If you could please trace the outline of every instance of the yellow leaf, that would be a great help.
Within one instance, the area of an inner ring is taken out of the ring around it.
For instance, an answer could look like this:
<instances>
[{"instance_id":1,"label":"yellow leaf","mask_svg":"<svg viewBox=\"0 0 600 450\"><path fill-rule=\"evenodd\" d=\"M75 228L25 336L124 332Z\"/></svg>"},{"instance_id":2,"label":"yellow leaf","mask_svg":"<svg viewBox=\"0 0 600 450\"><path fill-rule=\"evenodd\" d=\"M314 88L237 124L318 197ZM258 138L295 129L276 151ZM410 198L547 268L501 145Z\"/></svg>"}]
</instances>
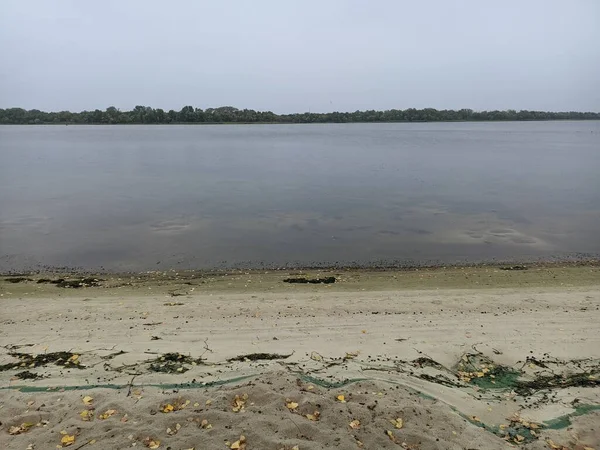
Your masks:
<instances>
[{"instance_id":1,"label":"yellow leaf","mask_svg":"<svg viewBox=\"0 0 600 450\"><path fill-rule=\"evenodd\" d=\"M354 429L358 429L360 426L360 421L355 419L349 423L350 428Z\"/></svg>"},{"instance_id":2,"label":"yellow leaf","mask_svg":"<svg viewBox=\"0 0 600 450\"><path fill-rule=\"evenodd\" d=\"M173 411L174 409L173 405L169 404L163 406L162 411L164 413L169 413Z\"/></svg>"},{"instance_id":3,"label":"yellow leaf","mask_svg":"<svg viewBox=\"0 0 600 450\"><path fill-rule=\"evenodd\" d=\"M71 445L74 444L75 440L75 436L66 434L61 439L61 443L63 447L66 447Z\"/></svg>"},{"instance_id":4,"label":"yellow leaf","mask_svg":"<svg viewBox=\"0 0 600 450\"><path fill-rule=\"evenodd\" d=\"M82 400L84 404L89 405L92 403L93 399L91 396L84 396Z\"/></svg>"},{"instance_id":5,"label":"yellow leaf","mask_svg":"<svg viewBox=\"0 0 600 450\"><path fill-rule=\"evenodd\" d=\"M396 419L391 419L390 422L396 427L394 428L401 429L403 426L403 420L402 418L398 418Z\"/></svg>"},{"instance_id":6,"label":"yellow leaf","mask_svg":"<svg viewBox=\"0 0 600 450\"><path fill-rule=\"evenodd\" d=\"M298 403L292 401L288 401L286 404L286 407L290 410L296 410L298 407Z\"/></svg>"},{"instance_id":7,"label":"yellow leaf","mask_svg":"<svg viewBox=\"0 0 600 450\"><path fill-rule=\"evenodd\" d=\"M306 414L305 417L310 420L313 421L319 421L320 416L320 412L315 410L313 414Z\"/></svg>"},{"instance_id":8,"label":"yellow leaf","mask_svg":"<svg viewBox=\"0 0 600 450\"><path fill-rule=\"evenodd\" d=\"M343 394L341 394L336 397L336 398L339 402L344 403L346 402L345 397Z\"/></svg>"},{"instance_id":9,"label":"yellow leaf","mask_svg":"<svg viewBox=\"0 0 600 450\"><path fill-rule=\"evenodd\" d=\"M387 429L386 434L389 438L391 441L396 442L396 438L393 433L392 431L388 430Z\"/></svg>"},{"instance_id":10,"label":"yellow leaf","mask_svg":"<svg viewBox=\"0 0 600 450\"><path fill-rule=\"evenodd\" d=\"M78 354L73 354L69 359L68 361L72 362L76 362L78 360L79 356Z\"/></svg>"},{"instance_id":11,"label":"yellow leaf","mask_svg":"<svg viewBox=\"0 0 600 450\"><path fill-rule=\"evenodd\" d=\"M517 442L521 442L526 439L525 438L525 437L521 435L517 434L515 439L516 439Z\"/></svg>"},{"instance_id":12,"label":"yellow leaf","mask_svg":"<svg viewBox=\"0 0 600 450\"><path fill-rule=\"evenodd\" d=\"M103 420L107 419L112 416L118 411L111 408L104 413L99 416L99 418Z\"/></svg>"},{"instance_id":13,"label":"yellow leaf","mask_svg":"<svg viewBox=\"0 0 600 450\"><path fill-rule=\"evenodd\" d=\"M205 402L206 406L210 406L212 404L212 400L208 399L210 400L208 400Z\"/></svg>"},{"instance_id":14,"label":"yellow leaf","mask_svg":"<svg viewBox=\"0 0 600 450\"><path fill-rule=\"evenodd\" d=\"M484 375L484 372L476 372L477 377L479 378L484 377L485 373Z\"/></svg>"},{"instance_id":15,"label":"yellow leaf","mask_svg":"<svg viewBox=\"0 0 600 450\"><path fill-rule=\"evenodd\" d=\"M314 389L314 386L313 385L309 385L305 388L310 391Z\"/></svg>"},{"instance_id":16,"label":"yellow leaf","mask_svg":"<svg viewBox=\"0 0 600 450\"><path fill-rule=\"evenodd\" d=\"M93 410L85 410L80 413L80 417L81 417L83 421L91 421L93 418Z\"/></svg>"}]
</instances>

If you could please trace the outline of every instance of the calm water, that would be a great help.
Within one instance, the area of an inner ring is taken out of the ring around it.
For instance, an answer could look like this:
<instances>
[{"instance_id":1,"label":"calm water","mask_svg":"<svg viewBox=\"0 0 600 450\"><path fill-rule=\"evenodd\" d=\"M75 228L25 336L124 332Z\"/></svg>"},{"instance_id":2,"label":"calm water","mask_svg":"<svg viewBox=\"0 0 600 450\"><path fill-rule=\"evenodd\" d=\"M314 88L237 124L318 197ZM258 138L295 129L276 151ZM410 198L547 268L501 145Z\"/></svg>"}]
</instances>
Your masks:
<instances>
[{"instance_id":1,"label":"calm water","mask_svg":"<svg viewBox=\"0 0 600 450\"><path fill-rule=\"evenodd\" d=\"M261 266L398 262L450 262L566 256L574 253L600 254L600 122L474 123L204 126L0 126L0 271L35 268L41 265L128 270L238 266Z\"/></svg>"}]
</instances>

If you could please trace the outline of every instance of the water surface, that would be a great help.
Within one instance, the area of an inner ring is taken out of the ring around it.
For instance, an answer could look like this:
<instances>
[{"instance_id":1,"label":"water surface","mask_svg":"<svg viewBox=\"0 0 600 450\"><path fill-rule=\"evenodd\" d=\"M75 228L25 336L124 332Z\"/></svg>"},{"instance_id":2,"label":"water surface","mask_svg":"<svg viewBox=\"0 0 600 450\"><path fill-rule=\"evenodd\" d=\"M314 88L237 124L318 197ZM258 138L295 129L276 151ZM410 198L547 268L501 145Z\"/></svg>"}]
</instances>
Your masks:
<instances>
[{"instance_id":1,"label":"water surface","mask_svg":"<svg viewBox=\"0 0 600 450\"><path fill-rule=\"evenodd\" d=\"M43 265L115 270L140 270L164 268L256 267L285 265L459 262L548 257L600 253L600 122L515 122L507 123L461 123L189 126L0 126L0 271L30 269Z\"/></svg>"}]
</instances>

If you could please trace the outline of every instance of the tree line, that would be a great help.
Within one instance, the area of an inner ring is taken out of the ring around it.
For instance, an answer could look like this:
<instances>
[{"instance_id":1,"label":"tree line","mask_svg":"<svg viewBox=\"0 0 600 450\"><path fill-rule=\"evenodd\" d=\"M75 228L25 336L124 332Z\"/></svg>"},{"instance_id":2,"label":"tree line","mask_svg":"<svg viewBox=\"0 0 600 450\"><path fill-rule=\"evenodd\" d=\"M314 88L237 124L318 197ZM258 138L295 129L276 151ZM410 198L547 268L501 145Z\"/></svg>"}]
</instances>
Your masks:
<instances>
[{"instance_id":1,"label":"tree line","mask_svg":"<svg viewBox=\"0 0 600 450\"><path fill-rule=\"evenodd\" d=\"M112 106L103 111L99 110L75 112L66 111L54 112L46 112L35 109L27 110L20 108L0 109L0 124L176 124L199 123L332 123L383 122L424 122L447 121L505 121L560 120L600 120L600 112L558 112L517 110L493 111L475 111L470 109L450 110L438 110L433 108L377 111L373 110L348 112L276 114L270 111L257 111L249 109L239 109L231 106L203 109L186 106L179 111L141 106L136 106L132 111L122 111Z\"/></svg>"}]
</instances>

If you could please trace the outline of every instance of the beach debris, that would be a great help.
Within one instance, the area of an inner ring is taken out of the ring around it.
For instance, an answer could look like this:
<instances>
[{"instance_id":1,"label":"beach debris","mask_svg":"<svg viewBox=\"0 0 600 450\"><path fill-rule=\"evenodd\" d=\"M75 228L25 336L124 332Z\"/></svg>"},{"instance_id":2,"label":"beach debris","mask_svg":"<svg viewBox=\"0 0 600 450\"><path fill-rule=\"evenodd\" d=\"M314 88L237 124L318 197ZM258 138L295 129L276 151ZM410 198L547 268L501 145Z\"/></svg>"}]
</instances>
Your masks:
<instances>
[{"instance_id":1,"label":"beach debris","mask_svg":"<svg viewBox=\"0 0 600 450\"><path fill-rule=\"evenodd\" d=\"M72 352L54 352L35 355L27 353L13 352L8 353L11 357L19 359L17 362L9 363L0 366L0 371L22 368L26 368L30 369L36 367L43 367L48 364L52 363L58 366L69 368L74 368L83 369L86 367L81 364L79 360L80 355Z\"/></svg>"},{"instance_id":2,"label":"beach debris","mask_svg":"<svg viewBox=\"0 0 600 450\"><path fill-rule=\"evenodd\" d=\"M149 437L146 437L142 442L147 448L152 449L156 449L160 447L160 440Z\"/></svg>"},{"instance_id":3,"label":"beach debris","mask_svg":"<svg viewBox=\"0 0 600 450\"><path fill-rule=\"evenodd\" d=\"M91 405L93 401L93 397L92 397L88 395L82 398L83 403L86 405Z\"/></svg>"},{"instance_id":4,"label":"beach debris","mask_svg":"<svg viewBox=\"0 0 600 450\"><path fill-rule=\"evenodd\" d=\"M306 414L305 416L308 420L315 421L319 421L321 413L317 410L316 410L312 413L314 414Z\"/></svg>"},{"instance_id":5,"label":"beach debris","mask_svg":"<svg viewBox=\"0 0 600 450\"><path fill-rule=\"evenodd\" d=\"M190 369L185 365L196 365L201 364L205 361L200 358L195 359L188 355L184 355L180 353L170 352L171 353L166 353L150 361L149 370L155 372L173 374L184 373Z\"/></svg>"},{"instance_id":6,"label":"beach debris","mask_svg":"<svg viewBox=\"0 0 600 450\"><path fill-rule=\"evenodd\" d=\"M508 266L500 267L500 270L509 271L521 271L526 270L529 268L523 265L514 265L512 266Z\"/></svg>"},{"instance_id":7,"label":"beach debris","mask_svg":"<svg viewBox=\"0 0 600 450\"><path fill-rule=\"evenodd\" d=\"M12 277L10 278L4 278L4 280L10 283L16 284L17 283L25 282L30 281L34 281L33 279L25 277Z\"/></svg>"},{"instance_id":8,"label":"beach debris","mask_svg":"<svg viewBox=\"0 0 600 450\"><path fill-rule=\"evenodd\" d=\"M111 417L118 412L114 409L108 409L110 410L106 410L103 414L101 414L97 417L102 420L105 420Z\"/></svg>"},{"instance_id":9,"label":"beach debris","mask_svg":"<svg viewBox=\"0 0 600 450\"><path fill-rule=\"evenodd\" d=\"M233 362L237 361L242 362L252 361L267 360L273 360L286 359L293 355L294 352L286 355L282 354L272 353L254 353L242 355L227 359L228 362Z\"/></svg>"},{"instance_id":10,"label":"beach debris","mask_svg":"<svg viewBox=\"0 0 600 450\"><path fill-rule=\"evenodd\" d=\"M356 358L361 353L358 351L354 351L352 352L346 352L344 358L342 359L346 360L350 360Z\"/></svg>"},{"instance_id":11,"label":"beach debris","mask_svg":"<svg viewBox=\"0 0 600 450\"><path fill-rule=\"evenodd\" d=\"M360 428L360 421L356 419L354 419L349 423L349 427L353 429L357 429Z\"/></svg>"},{"instance_id":12,"label":"beach debris","mask_svg":"<svg viewBox=\"0 0 600 450\"><path fill-rule=\"evenodd\" d=\"M40 375L39 374L28 371L24 371L16 374L12 377L13 379L28 380L36 380L44 377Z\"/></svg>"},{"instance_id":13,"label":"beach debris","mask_svg":"<svg viewBox=\"0 0 600 450\"><path fill-rule=\"evenodd\" d=\"M164 306L181 306L185 305L184 303L180 302L166 302L165 304L164 302Z\"/></svg>"},{"instance_id":14,"label":"beach debris","mask_svg":"<svg viewBox=\"0 0 600 450\"><path fill-rule=\"evenodd\" d=\"M21 425L17 426L13 426L9 427L8 433L11 435L17 435L25 433L32 427L36 424L32 423L22 423Z\"/></svg>"},{"instance_id":15,"label":"beach debris","mask_svg":"<svg viewBox=\"0 0 600 450\"><path fill-rule=\"evenodd\" d=\"M336 400L341 403L346 403L345 396L346 395L341 394L336 396Z\"/></svg>"},{"instance_id":16,"label":"beach debris","mask_svg":"<svg viewBox=\"0 0 600 450\"><path fill-rule=\"evenodd\" d=\"M282 281L286 283L299 284L331 284L336 282L336 278L332 276L328 277L320 278L316 278L310 279L305 277L293 278L287 278Z\"/></svg>"},{"instance_id":17,"label":"beach debris","mask_svg":"<svg viewBox=\"0 0 600 450\"><path fill-rule=\"evenodd\" d=\"M61 288L73 288L75 289L85 287L95 287L100 286L99 282L106 281L100 278L88 277L83 278L71 279L60 278L52 280L53 279L42 278L37 280L37 284L53 284Z\"/></svg>"},{"instance_id":18,"label":"beach debris","mask_svg":"<svg viewBox=\"0 0 600 450\"><path fill-rule=\"evenodd\" d=\"M31 443L26 447L26 450L35 450L35 444Z\"/></svg>"},{"instance_id":19,"label":"beach debris","mask_svg":"<svg viewBox=\"0 0 600 450\"><path fill-rule=\"evenodd\" d=\"M167 434L172 436L177 434L181 428L181 426L178 422L173 428L169 427L166 430Z\"/></svg>"},{"instance_id":20,"label":"beach debris","mask_svg":"<svg viewBox=\"0 0 600 450\"><path fill-rule=\"evenodd\" d=\"M295 411L298 407L299 406L298 403L293 401L288 398L288 399L285 400L286 404L286 407L291 411Z\"/></svg>"},{"instance_id":21,"label":"beach debris","mask_svg":"<svg viewBox=\"0 0 600 450\"><path fill-rule=\"evenodd\" d=\"M244 410L245 408L246 403L248 399L248 395L249 394L245 393L244 394L240 396L241 395L236 394L232 402L232 408L233 412L239 412Z\"/></svg>"},{"instance_id":22,"label":"beach debris","mask_svg":"<svg viewBox=\"0 0 600 450\"><path fill-rule=\"evenodd\" d=\"M401 429L403 426L403 419L401 418L397 418L395 419L390 419L390 423L392 423L396 429Z\"/></svg>"},{"instance_id":23,"label":"beach debris","mask_svg":"<svg viewBox=\"0 0 600 450\"><path fill-rule=\"evenodd\" d=\"M230 449L235 450L245 450L246 448L246 437L242 434L239 439L230 445Z\"/></svg>"}]
</instances>

